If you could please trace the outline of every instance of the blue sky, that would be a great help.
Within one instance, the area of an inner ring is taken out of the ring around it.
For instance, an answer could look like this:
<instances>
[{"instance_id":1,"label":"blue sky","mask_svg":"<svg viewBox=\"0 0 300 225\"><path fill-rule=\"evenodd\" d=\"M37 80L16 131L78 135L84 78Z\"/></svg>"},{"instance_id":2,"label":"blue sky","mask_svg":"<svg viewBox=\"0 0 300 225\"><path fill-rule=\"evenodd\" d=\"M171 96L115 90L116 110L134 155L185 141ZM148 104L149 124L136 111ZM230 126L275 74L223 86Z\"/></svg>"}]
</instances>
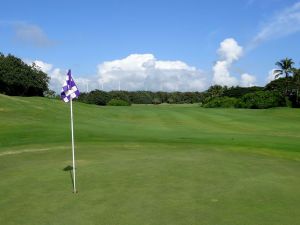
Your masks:
<instances>
[{"instance_id":1,"label":"blue sky","mask_svg":"<svg viewBox=\"0 0 300 225\"><path fill-rule=\"evenodd\" d=\"M11 53L29 62L37 60L39 64L53 79L52 85L54 89L58 88L66 69L71 68L75 77L82 83L87 82L91 89L105 85L103 89L114 89L120 81L123 89L134 90L139 89L188 90L202 90L214 83L226 85L264 85L276 61L285 57L293 58L298 67L300 60L300 2L293 0L234 0L222 1L212 0L208 1L194 0L131 0L69 1L65 0L57 1L21 1L10 0L1 3L0 15L0 51L6 54Z\"/></svg>"}]
</instances>

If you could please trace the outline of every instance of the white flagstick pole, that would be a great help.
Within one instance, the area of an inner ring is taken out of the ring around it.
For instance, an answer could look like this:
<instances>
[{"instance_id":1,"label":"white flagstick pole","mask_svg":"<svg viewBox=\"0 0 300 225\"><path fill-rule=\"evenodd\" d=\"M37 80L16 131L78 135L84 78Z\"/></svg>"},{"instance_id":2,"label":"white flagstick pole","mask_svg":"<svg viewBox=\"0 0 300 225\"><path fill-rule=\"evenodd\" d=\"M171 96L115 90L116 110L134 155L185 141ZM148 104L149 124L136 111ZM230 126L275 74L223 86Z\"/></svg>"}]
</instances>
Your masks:
<instances>
[{"instance_id":1,"label":"white flagstick pole","mask_svg":"<svg viewBox=\"0 0 300 225\"><path fill-rule=\"evenodd\" d=\"M73 117L72 102L72 97L70 97L70 103L71 119L71 126L72 142L72 150L73 166L73 188L75 194L76 192L76 181L75 166L75 157L74 142L74 138L73 123Z\"/></svg>"}]
</instances>

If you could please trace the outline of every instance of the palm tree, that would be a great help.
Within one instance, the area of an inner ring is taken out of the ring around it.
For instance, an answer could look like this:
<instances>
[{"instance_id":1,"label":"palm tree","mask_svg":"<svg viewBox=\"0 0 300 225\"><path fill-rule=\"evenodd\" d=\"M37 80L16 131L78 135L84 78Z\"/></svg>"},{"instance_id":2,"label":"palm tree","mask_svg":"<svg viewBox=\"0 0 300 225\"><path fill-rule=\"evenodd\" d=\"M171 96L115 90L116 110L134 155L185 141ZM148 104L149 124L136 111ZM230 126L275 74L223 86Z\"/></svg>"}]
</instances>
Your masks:
<instances>
[{"instance_id":1,"label":"palm tree","mask_svg":"<svg viewBox=\"0 0 300 225\"><path fill-rule=\"evenodd\" d=\"M277 78L282 75L284 75L286 79L287 78L288 78L291 72L292 74L293 70L293 65L294 63L292 59L286 58L284 59L283 59L275 63L275 65L279 67L279 69L274 70L275 78Z\"/></svg>"},{"instance_id":2,"label":"palm tree","mask_svg":"<svg viewBox=\"0 0 300 225\"><path fill-rule=\"evenodd\" d=\"M286 76L285 77L286 83L286 95L288 91L288 78L291 73L293 73L293 64L294 64L293 60L289 58L285 58L275 63L275 65L279 67L279 69L274 70L273 73L275 76L276 79L282 75Z\"/></svg>"},{"instance_id":3,"label":"palm tree","mask_svg":"<svg viewBox=\"0 0 300 225\"><path fill-rule=\"evenodd\" d=\"M207 91L207 92L211 98L220 97L227 88L226 86L224 87L223 87L220 85L214 85L210 87Z\"/></svg>"}]
</instances>

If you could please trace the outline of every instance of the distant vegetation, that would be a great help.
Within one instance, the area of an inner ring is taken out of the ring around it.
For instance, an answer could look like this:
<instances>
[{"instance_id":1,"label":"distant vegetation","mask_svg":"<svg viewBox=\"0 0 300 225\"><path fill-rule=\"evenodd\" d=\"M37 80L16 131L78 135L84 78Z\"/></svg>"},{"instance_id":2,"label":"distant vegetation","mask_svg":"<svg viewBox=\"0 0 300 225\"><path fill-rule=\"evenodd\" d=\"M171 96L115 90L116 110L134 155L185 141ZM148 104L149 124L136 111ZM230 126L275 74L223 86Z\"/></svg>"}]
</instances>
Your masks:
<instances>
[{"instance_id":1,"label":"distant vegetation","mask_svg":"<svg viewBox=\"0 0 300 225\"><path fill-rule=\"evenodd\" d=\"M161 92L139 91L132 92L124 91L114 91L106 92L98 90L95 90L88 93L81 93L78 100L85 103L101 105L107 105L112 99L116 99L121 100L130 104L155 104L168 103L173 104L194 103L198 103L203 101L205 96L204 93L198 92Z\"/></svg>"},{"instance_id":2,"label":"distant vegetation","mask_svg":"<svg viewBox=\"0 0 300 225\"><path fill-rule=\"evenodd\" d=\"M207 91L201 92L160 92L138 91L134 92L120 91L115 91L107 92L96 90L89 93L84 93L79 97L79 101L92 104L105 105L112 99L118 99L135 104L153 104L170 103L174 104L191 103L200 103L203 107L212 108L241 108L260 109L276 107L299 107L300 69L293 67L294 63L292 59L286 58L274 63L279 68L274 71L275 80L274 80L269 83L264 87L238 87L240 86L230 87L215 85L211 86Z\"/></svg>"},{"instance_id":3,"label":"distant vegetation","mask_svg":"<svg viewBox=\"0 0 300 225\"><path fill-rule=\"evenodd\" d=\"M23 62L21 59L9 54L6 56L0 53L0 93L17 96L43 96L43 93L48 90L48 86L49 78L46 73L43 72L34 64L30 66Z\"/></svg>"},{"instance_id":4,"label":"distant vegetation","mask_svg":"<svg viewBox=\"0 0 300 225\"><path fill-rule=\"evenodd\" d=\"M204 91L205 96L204 100L201 104L205 107L213 108L220 107L227 107L261 109L265 108L280 107L299 107L300 105L299 99L300 77L300 69L293 67L294 63L292 59L286 58L274 63L279 68L274 71L275 80L274 80L269 83L264 87L252 87L248 88L238 87L233 87L229 88L218 85L211 86L205 93Z\"/></svg>"},{"instance_id":5,"label":"distant vegetation","mask_svg":"<svg viewBox=\"0 0 300 225\"><path fill-rule=\"evenodd\" d=\"M217 85L210 87L206 93L207 96L202 103L203 107L212 108L242 108L259 109L277 107L282 107L288 105L286 104L292 105L290 98L285 99L285 95L274 89L269 90L265 88L259 87L244 88L238 87L232 87L228 89L227 87L223 87Z\"/></svg>"},{"instance_id":6,"label":"distant vegetation","mask_svg":"<svg viewBox=\"0 0 300 225\"><path fill-rule=\"evenodd\" d=\"M239 108L251 108L258 109L276 107L299 107L300 69L294 67L294 63L292 59L286 58L274 63L278 67L274 72L275 79L269 83L264 87L229 87L217 85L211 86L207 91L201 92L162 92L140 91L113 91L107 92L99 90L94 90L88 93L81 93L78 100L84 103L100 105L120 105L143 104L155 104L168 103L172 104L197 103L204 107L213 108L221 107L228 108L232 107ZM0 93L19 96L44 96L49 98L60 97L55 95L55 92L48 89L49 77L34 64L30 66L25 63L20 59L12 55L4 55L0 52Z\"/></svg>"},{"instance_id":7,"label":"distant vegetation","mask_svg":"<svg viewBox=\"0 0 300 225\"><path fill-rule=\"evenodd\" d=\"M118 99L114 99L110 100L107 104L107 105L112 106L130 106L131 104L127 101L122 100Z\"/></svg>"}]
</instances>

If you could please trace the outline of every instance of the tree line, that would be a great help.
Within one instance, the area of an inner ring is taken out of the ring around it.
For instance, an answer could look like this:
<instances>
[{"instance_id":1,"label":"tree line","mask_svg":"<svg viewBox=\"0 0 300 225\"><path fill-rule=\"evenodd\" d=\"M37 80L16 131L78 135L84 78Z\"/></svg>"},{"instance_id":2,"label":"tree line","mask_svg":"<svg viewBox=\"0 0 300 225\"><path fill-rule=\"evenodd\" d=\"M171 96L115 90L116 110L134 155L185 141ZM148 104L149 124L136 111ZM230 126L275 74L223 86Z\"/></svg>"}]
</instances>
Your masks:
<instances>
[{"instance_id":1,"label":"tree line","mask_svg":"<svg viewBox=\"0 0 300 225\"><path fill-rule=\"evenodd\" d=\"M129 104L158 104L165 103L174 104L193 103L197 103L201 102L204 98L204 93L200 92L162 92L140 91L111 91L107 92L99 90L95 90L88 93L83 93L79 96L78 101L91 104L103 105L108 105L113 100L121 100Z\"/></svg>"},{"instance_id":2,"label":"tree line","mask_svg":"<svg viewBox=\"0 0 300 225\"><path fill-rule=\"evenodd\" d=\"M131 91L111 91L107 92L99 90L94 90L87 93L83 93L79 96L78 101L89 104L106 105L154 104L169 103L169 104L198 103L204 107L227 107L250 108L259 108L282 107L288 106L291 107L300 107L299 88L300 90L300 69L295 67L294 61L288 57L275 63L277 68L274 72L275 79L263 87L229 87L217 85L213 85L207 90L203 92L171 92ZM19 58L9 54L6 56L0 52L0 93L9 95L22 96L32 96L59 97L52 91L48 88L50 77L34 64L28 65Z\"/></svg>"},{"instance_id":3,"label":"tree line","mask_svg":"<svg viewBox=\"0 0 300 225\"><path fill-rule=\"evenodd\" d=\"M205 93L206 96L202 102L202 107L225 107L248 108L260 109L260 108L283 107L300 107L299 95L300 83L300 69L295 67L294 66L294 62L291 58L286 58L274 63L278 68L273 71L275 79L269 83L264 87L253 87L249 88L235 87L227 88L229 87L216 85L210 87Z\"/></svg>"}]
</instances>

